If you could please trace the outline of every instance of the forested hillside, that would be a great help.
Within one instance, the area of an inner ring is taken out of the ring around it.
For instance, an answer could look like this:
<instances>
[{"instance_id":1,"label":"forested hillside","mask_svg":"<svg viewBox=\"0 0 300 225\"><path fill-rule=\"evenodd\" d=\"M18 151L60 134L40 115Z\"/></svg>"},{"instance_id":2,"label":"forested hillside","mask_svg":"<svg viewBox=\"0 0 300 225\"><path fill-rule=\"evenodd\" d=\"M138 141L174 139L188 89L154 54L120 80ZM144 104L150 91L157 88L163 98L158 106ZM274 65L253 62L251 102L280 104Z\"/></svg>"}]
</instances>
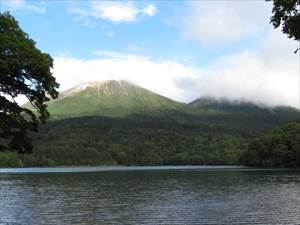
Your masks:
<instances>
[{"instance_id":1,"label":"forested hillside","mask_svg":"<svg viewBox=\"0 0 300 225\"><path fill-rule=\"evenodd\" d=\"M243 159L244 164L251 166L270 167L300 167L300 119L298 121L291 123L266 134L262 137L254 141L250 144L248 149L245 153Z\"/></svg>"},{"instance_id":2,"label":"forested hillside","mask_svg":"<svg viewBox=\"0 0 300 225\"><path fill-rule=\"evenodd\" d=\"M165 122L156 118L141 120L141 118L125 118L80 117L82 118L68 119L57 122L52 122L42 127L41 132L35 138L35 154L26 158L26 164L31 165L88 165L111 164L136 165L205 164L236 164L239 162L240 150L244 148L244 138L240 135L204 126L197 126L190 124L181 124Z\"/></svg>"},{"instance_id":3,"label":"forested hillside","mask_svg":"<svg viewBox=\"0 0 300 225\"><path fill-rule=\"evenodd\" d=\"M78 86L62 93L59 99L51 102L49 108L50 112L53 116L51 122L40 126L40 133L32 135L34 142L34 154L19 156L13 153L0 153L0 165L5 166L48 166L71 165L113 165L117 164L128 165L183 165L187 164L204 165L232 165L240 164L249 143L272 129L288 122L293 121L300 117L299 111L288 107L281 107L271 108L247 102L234 102L209 98L198 99L190 104L179 103L124 81L109 81L105 82L93 82Z\"/></svg>"}]
</instances>

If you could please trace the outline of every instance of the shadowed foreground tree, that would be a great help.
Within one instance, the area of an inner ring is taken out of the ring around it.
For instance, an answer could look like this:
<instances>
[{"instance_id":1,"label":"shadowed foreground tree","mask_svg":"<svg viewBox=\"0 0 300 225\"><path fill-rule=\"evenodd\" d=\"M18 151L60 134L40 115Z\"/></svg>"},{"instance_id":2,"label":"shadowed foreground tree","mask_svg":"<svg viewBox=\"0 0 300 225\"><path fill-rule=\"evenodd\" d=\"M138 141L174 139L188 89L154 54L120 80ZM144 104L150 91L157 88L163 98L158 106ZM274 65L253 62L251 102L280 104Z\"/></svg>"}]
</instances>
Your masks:
<instances>
[{"instance_id":1,"label":"shadowed foreground tree","mask_svg":"<svg viewBox=\"0 0 300 225\"><path fill-rule=\"evenodd\" d=\"M273 0L273 10L272 8L273 15L271 18L271 23L273 24L274 28L278 28L280 25L282 28L282 32L288 35L288 37L297 41L300 41L300 0ZM295 53L299 50L298 48Z\"/></svg>"},{"instance_id":2,"label":"shadowed foreground tree","mask_svg":"<svg viewBox=\"0 0 300 225\"><path fill-rule=\"evenodd\" d=\"M8 150L23 153L30 152L32 149L31 140L28 136L28 132L37 131L38 121L45 122L49 115L46 103L50 97L57 98L58 94L57 89L59 86L52 74L50 70L53 66L53 60L50 55L42 52L35 47L35 43L19 26L18 22L8 12L0 13L0 151ZM29 101L37 113L33 113L30 109L22 107L14 100L19 96L25 96Z\"/></svg>"}]
</instances>

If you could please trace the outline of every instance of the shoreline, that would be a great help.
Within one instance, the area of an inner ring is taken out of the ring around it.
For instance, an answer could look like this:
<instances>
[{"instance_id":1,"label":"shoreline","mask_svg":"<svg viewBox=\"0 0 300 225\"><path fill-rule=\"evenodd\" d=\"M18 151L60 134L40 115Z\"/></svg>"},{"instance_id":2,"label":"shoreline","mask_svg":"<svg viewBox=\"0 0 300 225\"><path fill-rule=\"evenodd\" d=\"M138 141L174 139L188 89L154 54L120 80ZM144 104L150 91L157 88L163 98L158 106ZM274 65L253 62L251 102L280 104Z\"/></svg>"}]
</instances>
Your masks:
<instances>
[{"instance_id":1,"label":"shoreline","mask_svg":"<svg viewBox=\"0 0 300 225\"><path fill-rule=\"evenodd\" d=\"M299 168L263 168L240 166L228 166L222 165L214 166L202 165L196 166L187 165L183 166L71 166L63 167L65 166L59 167L39 167L17 168L0 168L0 174L29 173L71 173L94 172L118 172L151 171L200 171L259 171L295 171L300 170Z\"/></svg>"}]
</instances>

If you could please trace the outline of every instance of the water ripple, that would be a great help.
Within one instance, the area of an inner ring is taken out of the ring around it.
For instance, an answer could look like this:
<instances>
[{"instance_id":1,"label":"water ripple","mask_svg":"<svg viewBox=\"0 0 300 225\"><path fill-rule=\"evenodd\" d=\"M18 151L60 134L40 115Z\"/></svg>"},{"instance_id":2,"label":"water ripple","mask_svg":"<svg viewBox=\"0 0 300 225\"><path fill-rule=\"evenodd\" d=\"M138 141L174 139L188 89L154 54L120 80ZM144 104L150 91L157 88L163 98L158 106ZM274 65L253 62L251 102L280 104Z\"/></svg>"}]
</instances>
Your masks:
<instances>
[{"instance_id":1,"label":"water ripple","mask_svg":"<svg viewBox=\"0 0 300 225\"><path fill-rule=\"evenodd\" d=\"M225 170L220 169L211 171L189 170L161 170L145 171L141 170L131 171L111 171L76 173L11 173L0 174L0 224L14 225L25 224L38 225L47 224L100 224L133 225L168 224L172 225L201 224L300 224L300 171L245 170L241 169Z\"/></svg>"}]
</instances>

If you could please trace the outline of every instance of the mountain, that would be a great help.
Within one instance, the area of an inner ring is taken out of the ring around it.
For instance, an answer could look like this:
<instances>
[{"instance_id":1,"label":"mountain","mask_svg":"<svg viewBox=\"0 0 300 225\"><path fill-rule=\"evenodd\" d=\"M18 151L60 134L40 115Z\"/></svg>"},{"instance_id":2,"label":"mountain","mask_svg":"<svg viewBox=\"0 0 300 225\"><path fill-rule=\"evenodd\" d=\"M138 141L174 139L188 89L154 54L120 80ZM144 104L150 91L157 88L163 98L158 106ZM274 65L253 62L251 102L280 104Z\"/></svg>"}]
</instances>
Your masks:
<instances>
[{"instance_id":1,"label":"mountain","mask_svg":"<svg viewBox=\"0 0 300 225\"><path fill-rule=\"evenodd\" d=\"M17 155L15 162L21 162L26 166L94 165L184 165L188 164L203 165L235 165L240 164L249 143L262 135L283 124L300 118L300 111L289 107L268 107L248 102L241 102L225 100L218 100L211 98L200 98L188 104L180 103L154 93L150 91L127 82L110 80L101 82L91 82L80 85L61 93L59 98L50 102L49 111L54 119L39 127L39 133L33 135L34 145L34 154L23 156L20 160ZM13 158L5 156L1 158Z\"/></svg>"},{"instance_id":2,"label":"mountain","mask_svg":"<svg viewBox=\"0 0 300 225\"><path fill-rule=\"evenodd\" d=\"M109 80L105 81L96 81L84 83L74 87L61 93L58 99L50 101L48 108L52 119L75 118L73 117L92 116L121 117L138 117L143 120L148 119L153 120L152 117L161 118L170 122L202 124L202 125L230 127L240 127L244 125L257 128L257 125L265 127L272 127L277 124L281 124L299 116L299 111L289 107L275 107L271 108L263 105L259 105L249 102L230 101L225 99L218 100L213 98L200 98L188 104L180 103L128 82L123 80L118 81L114 80Z\"/></svg>"},{"instance_id":3,"label":"mountain","mask_svg":"<svg viewBox=\"0 0 300 225\"><path fill-rule=\"evenodd\" d=\"M230 129L239 130L241 132L250 131L254 136L258 134L269 130L275 127L294 120L300 118L300 111L294 108L290 107L282 106L272 107L247 101L232 101L225 99L219 99L204 97L206 98L200 98L188 104L196 110L205 111L211 113L207 117L211 124L224 126Z\"/></svg>"},{"instance_id":4,"label":"mountain","mask_svg":"<svg viewBox=\"0 0 300 225\"><path fill-rule=\"evenodd\" d=\"M51 101L48 108L53 118L64 118L84 116L98 116L121 117L127 116L133 114L144 114L155 113L160 111L173 110L183 106L183 104L172 100L125 81L107 80L109 81L95 81L82 84L61 93L58 99Z\"/></svg>"}]
</instances>

